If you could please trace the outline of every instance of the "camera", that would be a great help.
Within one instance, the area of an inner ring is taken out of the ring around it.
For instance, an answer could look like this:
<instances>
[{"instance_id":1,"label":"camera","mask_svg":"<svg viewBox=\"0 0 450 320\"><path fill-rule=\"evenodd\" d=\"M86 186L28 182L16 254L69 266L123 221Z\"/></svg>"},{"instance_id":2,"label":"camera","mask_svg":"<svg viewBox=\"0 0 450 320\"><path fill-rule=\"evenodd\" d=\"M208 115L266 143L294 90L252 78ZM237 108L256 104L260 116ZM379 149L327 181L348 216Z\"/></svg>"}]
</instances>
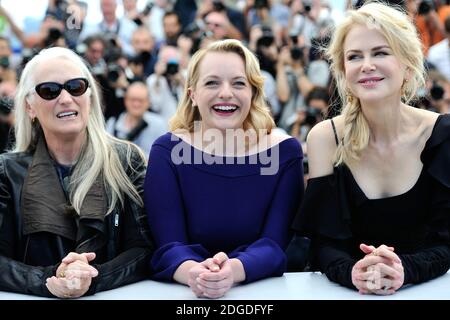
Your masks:
<instances>
[{"instance_id":1,"label":"camera","mask_svg":"<svg viewBox=\"0 0 450 320\"><path fill-rule=\"evenodd\" d=\"M178 61L174 60L175 59L171 59L167 62L166 71L166 75L173 75L177 74L179 70L179 66Z\"/></svg>"},{"instance_id":2,"label":"camera","mask_svg":"<svg viewBox=\"0 0 450 320\"><path fill-rule=\"evenodd\" d=\"M107 78L109 82L113 83L117 82L118 79L123 71L121 67L119 65L115 64L108 64L107 69Z\"/></svg>"},{"instance_id":3,"label":"camera","mask_svg":"<svg viewBox=\"0 0 450 320\"><path fill-rule=\"evenodd\" d=\"M443 87L438 84L439 83L433 82L433 85L430 90L430 96L431 96L433 100L439 100L443 99L444 95L444 91Z\"/></svg>"},{"instance_id":4,"label":"camera","mask_svg":"<svg viewBox=\"0 0 450 320\"><path fill-rule=\"evenodd\" d=\"M257 43L257 47L261 46L266 47L268 47L272 45L274 41L274 36L272 31L270 27L263 26L261 27L262 31L262 36L258 39Z\"/></svg>"},{"instance_id":5,"label":"camera","mask_svg":"<svg viewBox=\"0 0 450 320\"><path fill-rule=\"evenodd\" d=\"M143 15L146 16L149 14L150 14L151 10L152 10L153 6L154 5L152 1L148 1L145 7L142 12Z\"/></svg>"},{"instance_id":6,"label":"camera","mask_svg":"<svg viewBox=\"0 0 450 320\"><path fill-rule=\"evenodd\" d=\"M64 36L63 35L63 34L59 29L55 28L51 28L48 30L48 34L44 41L45 48L46 47L47 47L55 45L56 41Z\"/></svg>"},{"instance_id":7,"label":"camera","mask_svg":"<svg viewBox=\"0 0 450 320\"><path fill-rule=\"evenodd\" d=\"M295 46L291 48L290 52L292 60L296 61L300 61L303 60L303 49L297 46Z\"/></svg>"},{"instance_id":8,"label":"camera","mask_svg":"<svg viewBox=\"0 0 450 320\"><path fill-rule=\"evenodd\" d=\"M226 8L224 4L223 4L221 0L214 0L213 3L214 11L224 11Z\"/></svg>"},{"instance_id":9,"label":"camera","mask_svg":"<svg viewBox=\"0 0 450 320\"><path fill-rule=\"evenodd\" d=\"M304 123L310 125L310 126L314 126L318 121L319 116L321 116L321 112L319 109L308 107L306 111L306 116L304 122Z\"/></svg>"},{"instance_id":10,"label":"camera","mask_svg":"<svg viewBox=\"0 0 450 320\"><path fill-rule=\"evenodd\" d=\"M11 99L7 97L1 97L0 100L0 115L6 116L11 113L12 110L14 105L14 101Z\"/></svg>"},{"instance_id":11,"label":"camera","mask_svg":"<svg viewBox=\"0 0 450 320\"><path fill-rule=\"evenodd\" d=\"M431 2L424 0L423 2L422 0L418 7L418 14L421 15L427 15L433 8L433 4Z\"/></svg>"},{"instance_id":12,"label":"camera","mask_svg":"<svg viewBox=\"0 0 450 320\"><path fill-rule=\"evenodd\" d=\"M255 9L259 9L268 8L269 6L268 1L266 0L255 0L254 3L254 7Z\"/></svg>"}]
</instances>

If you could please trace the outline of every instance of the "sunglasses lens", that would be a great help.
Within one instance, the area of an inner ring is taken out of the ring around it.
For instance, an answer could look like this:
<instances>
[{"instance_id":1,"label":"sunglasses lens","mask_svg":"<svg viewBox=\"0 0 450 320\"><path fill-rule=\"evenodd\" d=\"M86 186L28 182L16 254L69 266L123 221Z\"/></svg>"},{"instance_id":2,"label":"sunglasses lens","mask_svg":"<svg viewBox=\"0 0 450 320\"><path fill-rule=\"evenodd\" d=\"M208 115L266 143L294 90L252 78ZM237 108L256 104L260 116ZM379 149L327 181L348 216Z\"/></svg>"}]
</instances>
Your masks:
<instances>
[{"instance_id":1,"label":"sunglasses lens","mask_svg":"<svg viewBox=\"0 0 450 320\"><path fill-rule=\"evenodd\" d=\"M39 84L35 87L36 91L40 97L46 100L52 100L59 96L63 88L73 96L80 96L86 92L89 85L87 80L83 78L73 79L68 81L62 85L55 82L47 82Z\"/></svg>"},{"instance_id":2,"label":"sunglasses lens","mask_svg":"<svg viewBox=\"0 0 450 320\"><path fill-rule=\"evenodd\" d=\"M68 81L65 85L65 89L73 96L79 96L83 94L87 91L88 85L87 81L84 79L75 79Z\"/></svg>"},{"instance_id":3,"label":"sunglasses lens","mask_svg":"<svg viewBox=\"0 0 450 320\"><path fill-rule=\"evenodd\" d=\"M51 100L57 97L60 93L62 89L57 83L44 83L42 84L41 84L36 87L36 91L40 97L47 100Z\"/></svg>"}]
</instances>

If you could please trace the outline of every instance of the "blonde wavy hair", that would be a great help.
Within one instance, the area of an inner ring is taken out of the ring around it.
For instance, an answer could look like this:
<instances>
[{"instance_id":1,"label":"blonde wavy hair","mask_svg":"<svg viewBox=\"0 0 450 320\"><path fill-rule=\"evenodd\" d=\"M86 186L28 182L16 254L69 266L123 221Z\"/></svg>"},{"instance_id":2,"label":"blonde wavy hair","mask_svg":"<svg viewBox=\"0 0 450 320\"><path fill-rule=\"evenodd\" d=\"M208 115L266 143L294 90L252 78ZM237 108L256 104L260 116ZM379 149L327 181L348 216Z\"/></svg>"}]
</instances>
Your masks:
<instances>
[{"instance_id":1,"label":"blonde wavy hair","mask_svg":"<svg viewBox=\"0 0 450 320\"><path fill-rule=\"evenodd\" d=\"M66 59L75 65L89 82L90 86L87 92L90 96L90 112L86 132L86 140L83 145L80 155L71 177L69 198L78 215L86 195L98 176L102 175L105 188L108 192L108 210L105 214L112 212L118 201L124 206L124 194L130 196L133 201L143 207L143 202L139 193L134 186L120 161L115 145L121 145L125 146L128 165L131 166L131 157L132 151L137 152L144 163L146 159L140 150L131 144L117 139L111 136L106 132L104 119L101 106L99 92L96 82L81 58L71 50L65 48L56 47L43 50L29 61L22 72L15 100L15 113L16 119L15 130L16 142L14 152L31 152L35 150L38 139L43 133L38 120L33 124L31 119L27 112L27 103L34 101L30 95L39 81L35 76L36 67L44 63L53 63L54 59Z\"/></svg>"},{"instance_id":2,"label":"blonde wavy hair","mask_svg":"<svg viewBox=\"0 0 450 320\"><path fill-rule=\"evenodd\" d=\"M350 10L345 18L335 30L329 46L325 52L331 63L331 69L335 77L337 86L343 107L342 112L344 119L344 128L342 140L337 149L334 162L336 166L340 164L359 159L361 151L367 147L369 141L370 131L366 120L362 112L359 99L351 95L347 89L344 64L344 51L343 47L346 36L355 25L364 25L370 28L376 28L386 39L394 54L409 71L411 75L402 87L402 101L409 104L415 97L416 91L425 85L425 76L424 59L422 51L422 46L415 27L408 16L400 7L394 8L377 1L367 3L357 10Z\"/></svg>"},{"instance_id":3,"label":"blonde wavy hair","mask_svg":"<svg viewBox=\"0 0 450 320\"><path fill-rule=\"evenodd\" d=\"M252 88L252 96L250 110L248 115L244 122L243 127L244 130L253 129L259 134L261 129L266 129L269 135L275 125L269 109L267 105L263 90L264 78L261 73L258 61L254 54L243 45L239 40L229 39L211 43L207 47L196 52L193 56L188 66L188 73L183 95L178 106L176 114L170 120L169 124L171 132L182 129L190 132L194 132L194 122L202 120L197 107L193 107L191 99L189 95L189 89L194 89L199 80L199 66L201 62L208 53L215 52L232 52L237 54L243 59L245 66L245 74Z\"/></svg>"}]
</instances>

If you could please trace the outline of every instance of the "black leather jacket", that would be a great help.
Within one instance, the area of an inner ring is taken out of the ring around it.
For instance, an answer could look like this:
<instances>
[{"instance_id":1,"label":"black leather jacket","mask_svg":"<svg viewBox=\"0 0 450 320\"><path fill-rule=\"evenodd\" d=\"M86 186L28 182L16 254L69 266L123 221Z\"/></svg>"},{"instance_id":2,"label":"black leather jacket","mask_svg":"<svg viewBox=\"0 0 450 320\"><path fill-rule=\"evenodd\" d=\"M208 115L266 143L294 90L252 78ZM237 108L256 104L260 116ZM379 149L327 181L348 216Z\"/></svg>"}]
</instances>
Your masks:
<instances>
[{"instance_id":1,"label":"black leather jacket","mask_svg":"<svg viewBox=\"0 0 450 320\"><path fill-rule=\"evenodd\" d=\"M28 171L33 159L33 154L22 152L20 153L9 153L0 155L0 290L43 296L53 296L46 287L46 279L54 275L62 259L71 251L81 252L90 251L95 251L98 257L90 263L99 271L99 275L93 280L89 290L86 294L92 294L96 292L111 289L146 278L149 274L149 260L153 249L150 239L144 209L140 207L125 195L125 210L119 202L113 212L106 216L100 226L88 226L90 231L81 244L49 232L43 232L25 235L23 231L23 223L21 194ZM137 189L141 195L145 173L145 165L134 153L131 163L134 170L129 167L125 159L125 146L118 145L116 149L123 164ZM81 218L79 224L85 223ZM35 261L46 261L39 264Z\"/></svg>"}]
</instances>

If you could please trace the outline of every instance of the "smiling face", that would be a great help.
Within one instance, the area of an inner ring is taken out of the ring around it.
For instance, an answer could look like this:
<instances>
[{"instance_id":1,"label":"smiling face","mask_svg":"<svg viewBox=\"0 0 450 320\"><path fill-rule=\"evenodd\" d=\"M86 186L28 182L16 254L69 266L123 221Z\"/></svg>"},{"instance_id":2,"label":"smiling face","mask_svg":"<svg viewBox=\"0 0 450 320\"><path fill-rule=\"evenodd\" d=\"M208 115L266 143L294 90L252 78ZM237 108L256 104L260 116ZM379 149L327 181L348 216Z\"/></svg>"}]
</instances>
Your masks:
<instances>
[{"instance_id":1,"label":"smiling face","mask_svg":"<svg viewBox=\"0 0 450 320\"><path fill-rule=\"evenodd\" d=\"M243 128L243 124L249 113L251 104L252 94L252 89L245 72L244 60L237 54L230 52L209 52L201 61L199 67L199 79L194 88L190 88L190 95L194 106L198 106L202 121L202 125L203 129L214 128L221 130Z\"/></svg>"},{"instance_id":2,"label":"smiling face","mask_svg":"<svg viewBox=\"0 0 450 320\"><path fill-rule=\"evenodd\" d=\"M382 34L373 28L368 28L362 25L357 25L350 30L345 39L344 46L344 62L345 74L347 86L354 96L358 97L362 103L369 102L379 101L392 98L400 100L401 94L401 88L405 78L406 68L394 54L392 49Z\"/></svg>"},{"instance_id":3,"label":"smiling face","mask_svg":"<svg viewBox=\"0 0 450 320\"><path fill-rule=\"evenodd\" d=\"M32 119L37 118L44 132L47 142L52 139L75 139L84 137L88 121L90 109L90 91L89 87L85 93L77 97L73 96L63 88L58 97L51 100L46 100L40 97L33 88L27 99L27 112ZM60 58L50 60L46 61L36 67L34 74L35 85L45 82L54 82L62 84L71 79L84 77L81 70L68 60Z\"/></svg>"}]
</instances>

